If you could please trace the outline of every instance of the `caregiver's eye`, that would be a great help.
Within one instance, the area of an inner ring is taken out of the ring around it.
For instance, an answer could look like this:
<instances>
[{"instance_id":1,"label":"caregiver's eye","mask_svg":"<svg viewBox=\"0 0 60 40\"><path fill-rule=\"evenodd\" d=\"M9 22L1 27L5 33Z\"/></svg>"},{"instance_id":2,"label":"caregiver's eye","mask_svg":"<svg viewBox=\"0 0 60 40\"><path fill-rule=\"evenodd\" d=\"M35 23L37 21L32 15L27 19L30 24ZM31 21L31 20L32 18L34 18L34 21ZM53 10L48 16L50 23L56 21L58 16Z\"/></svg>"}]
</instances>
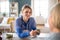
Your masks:
<instances>
[{"instance_id":1,"label":"caregiver's eye","mask_svg":"<svg viewBox=\"0 0 60 40\"><path fill-rule=\"evenodd\" d=\"M33 12L25 11L25 13L27 13L31 14Z\"/></svg>"},{"instance_id":2,"label":"caregiver's eye","mask_svg":"<svg viewBox=\"0 0 60 40\"><path fill-rule=\"evenodd\" d=\"M28 13L28 11L25 11L25 13Z\"/></svg>"}]
</instances>

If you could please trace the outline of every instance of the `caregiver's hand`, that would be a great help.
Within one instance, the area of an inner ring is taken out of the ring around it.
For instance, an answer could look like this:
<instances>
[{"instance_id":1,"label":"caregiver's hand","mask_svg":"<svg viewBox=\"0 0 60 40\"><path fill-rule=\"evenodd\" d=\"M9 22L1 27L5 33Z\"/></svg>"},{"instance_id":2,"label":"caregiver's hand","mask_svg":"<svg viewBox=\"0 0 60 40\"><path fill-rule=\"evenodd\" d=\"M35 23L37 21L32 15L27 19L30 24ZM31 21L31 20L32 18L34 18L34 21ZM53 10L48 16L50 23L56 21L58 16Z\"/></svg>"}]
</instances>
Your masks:
<instances>
[{"instance_id":1,"label":"caregiver's hand","mask_svg":"<svg viewBox=\"0 0 60 40\"><path fill-rule=\"evenodd\" d=\"M35 33L37 32L33 30L30 32L30 36L36 37L34 36L38 35Z\"/></svg>"}]
</instances>

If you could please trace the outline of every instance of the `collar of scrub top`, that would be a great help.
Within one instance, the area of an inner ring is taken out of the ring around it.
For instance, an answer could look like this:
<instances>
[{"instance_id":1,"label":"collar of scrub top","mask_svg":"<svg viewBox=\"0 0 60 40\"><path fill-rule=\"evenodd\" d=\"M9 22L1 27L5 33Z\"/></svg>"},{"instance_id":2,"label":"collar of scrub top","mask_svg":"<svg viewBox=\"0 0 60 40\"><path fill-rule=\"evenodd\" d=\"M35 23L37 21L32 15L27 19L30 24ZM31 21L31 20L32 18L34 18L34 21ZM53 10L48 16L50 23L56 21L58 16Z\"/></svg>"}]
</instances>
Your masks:
<instances>
[{"instance_id":1,"label":"collar of scrub top","mask_svg":"<svg viewBox=\"0 0 60 40\"><path fill-rule=\"evenodd\" d=\"M21 24L22 22L21 26L24 31L25 27L23 24L24 23L28 24L26 26L26 30L29 30L30 26L29 28L29 22L30 18L27 22L24 22L23 17L22 15L21 18L21 22L22 20Z\"/></svg>"}]
</instances>

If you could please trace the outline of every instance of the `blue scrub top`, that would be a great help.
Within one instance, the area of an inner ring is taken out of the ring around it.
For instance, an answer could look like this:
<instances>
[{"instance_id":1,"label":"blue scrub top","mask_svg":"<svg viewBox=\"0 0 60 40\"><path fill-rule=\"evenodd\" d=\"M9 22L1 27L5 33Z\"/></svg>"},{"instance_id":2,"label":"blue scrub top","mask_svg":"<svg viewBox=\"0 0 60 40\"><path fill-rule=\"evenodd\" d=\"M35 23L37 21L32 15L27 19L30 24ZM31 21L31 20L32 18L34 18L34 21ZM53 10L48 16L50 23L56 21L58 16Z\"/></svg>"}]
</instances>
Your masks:
<instances>
[{"instance_id":1,"label":"blue scrub top","mask_svg":"<svg viewBox=\"0 0 60 40\"><path fill-rule=\"evenodd\" d=\"M17 19L15 24L15 29L17 34L20 38L26 38L27 37L30 36L30 32L31 30L36 30L36 24L34 18L31 17L29 19L27 22L24 22L23 17L22 16L18 18ZM28 31L25 31L25 30L28 30ZM25 32L24 31L25 31Z\"/></svg>"}]
</instances>

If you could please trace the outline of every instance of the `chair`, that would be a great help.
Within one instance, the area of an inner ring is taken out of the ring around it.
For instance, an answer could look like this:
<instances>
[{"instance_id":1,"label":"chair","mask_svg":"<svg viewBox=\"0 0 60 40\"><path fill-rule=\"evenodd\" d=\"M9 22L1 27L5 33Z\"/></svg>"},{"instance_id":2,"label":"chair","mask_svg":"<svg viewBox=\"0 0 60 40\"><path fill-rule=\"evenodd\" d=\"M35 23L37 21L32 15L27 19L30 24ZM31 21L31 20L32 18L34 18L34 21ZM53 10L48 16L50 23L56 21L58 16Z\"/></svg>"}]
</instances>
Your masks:
<instances>
[{"instance_id":1,"label":"chair","mask_svg":"<svg viewBox=\"0 0 60 40\"><path fill-rule=\"evenodd\" d=\"M11 29L10 27L11 32L14 32L14 24L15 18L13 17L9 17L7 21L7 24L10 24Z\"/></svg>"}]
</instances>

